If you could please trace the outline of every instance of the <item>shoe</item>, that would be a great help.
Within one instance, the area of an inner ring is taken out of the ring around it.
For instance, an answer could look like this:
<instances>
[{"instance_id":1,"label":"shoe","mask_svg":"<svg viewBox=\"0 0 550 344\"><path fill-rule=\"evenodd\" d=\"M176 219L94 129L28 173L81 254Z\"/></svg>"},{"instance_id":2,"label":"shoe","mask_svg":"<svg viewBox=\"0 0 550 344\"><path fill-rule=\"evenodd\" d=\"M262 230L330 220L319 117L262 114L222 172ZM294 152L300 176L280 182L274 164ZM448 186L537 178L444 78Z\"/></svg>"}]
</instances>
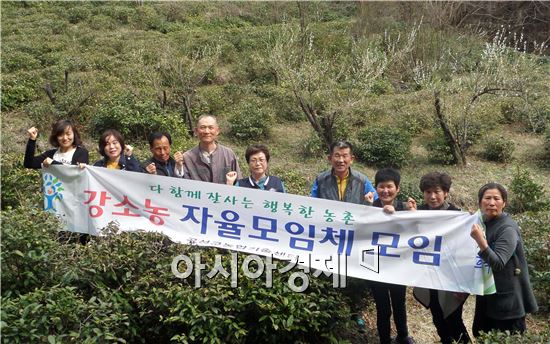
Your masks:
<instances>
[{"instance_id":1,"label":"shoe","mask_svg":"<svg viewBox=\"0 0 550 344\"><path fill-rule=\"evenodd\" d=\"M358 317L357 316L356 321L358 328L359 333L365 333L366 331L366 323L363 317Z\"/></svg>"},{"instance_id":2,"label":"shoe","mask_svg":"<svg viewBox=\"0 0 550 344\"><path fill-rule=\"evenodd\" d=\"M396 337L395 339L395 343L400 344L417 344L411 336L406 336L408 337Z\"/></svg>"}]
</instances>

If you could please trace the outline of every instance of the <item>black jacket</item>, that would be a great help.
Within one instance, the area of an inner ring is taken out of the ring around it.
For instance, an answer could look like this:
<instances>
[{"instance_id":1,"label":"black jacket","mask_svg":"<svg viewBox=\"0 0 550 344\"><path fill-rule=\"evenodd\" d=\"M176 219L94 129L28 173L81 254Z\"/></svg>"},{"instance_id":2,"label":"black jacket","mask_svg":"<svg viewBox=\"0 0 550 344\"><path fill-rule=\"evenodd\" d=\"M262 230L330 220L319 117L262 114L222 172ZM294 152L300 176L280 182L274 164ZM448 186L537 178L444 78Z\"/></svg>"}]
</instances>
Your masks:
<instances>
[{"instance_id":1,"label":"black jacket","mask_svg":"<svg viewBox=\"0 0 550 344\"><path fill-rule=\"evenodd\" d=\"M166 163L159 161L153 157L151 157L151 158L143 162L142 167L145 172L147 172L145 167L152 163L156 163L155 164L157 175L173 177L178 177L176 174L175 168L176 164L175 160L171 157L169 159Z\"/></svg>"},{"instance_id":2,"label":"black jacket","mask_svg":"<svg viewBox=\"0 0 550 344\"><path fill-rule=\"evenodd\" d=\"M519 227L515 221L504 213L498 217L485 223L487 240L489 247L482 252L478 253L482 260L490 266L493 272L496 289L496 293L484 296L477 296L487 299L486 316L498 320L516 319L522 317L527 313L534 313L538 308L530 282L528 268Z\"/></svg>"},{"instance_id":3,"label":"black jacket","mask_svg":"<svg viewBox=\"0 0 550 344\"><path fill-rule=\"evenodd\" d=\"M119 160L119 169L122 170L140 172L146 172L142 167L138 161L132 156L130 156L122 155ZM94 166L102 167L106 167L107 165L107 158L104 157L103 159L99 160L94 163Z\"/></svg>"},{"instance_id":4,"label":"black jacket","mask_svg":"<svg viewBox=\"0 0 550 344\"><path fill-rule=\"evenodd\" d=\"M24 167L34 169L39 169L42 167L42 163L47 157L52 159L57 149L52 149L45 152L37 156L34 156L36 148L36 140L29 139L27 143L24 159ZM75 165L78 163L83 163L88 164L89 161L88 152L86 149L81 146L77 146L72 159L71 164ZM62 164L54 160L52 164Z\"/></svg>"}]
</instances>

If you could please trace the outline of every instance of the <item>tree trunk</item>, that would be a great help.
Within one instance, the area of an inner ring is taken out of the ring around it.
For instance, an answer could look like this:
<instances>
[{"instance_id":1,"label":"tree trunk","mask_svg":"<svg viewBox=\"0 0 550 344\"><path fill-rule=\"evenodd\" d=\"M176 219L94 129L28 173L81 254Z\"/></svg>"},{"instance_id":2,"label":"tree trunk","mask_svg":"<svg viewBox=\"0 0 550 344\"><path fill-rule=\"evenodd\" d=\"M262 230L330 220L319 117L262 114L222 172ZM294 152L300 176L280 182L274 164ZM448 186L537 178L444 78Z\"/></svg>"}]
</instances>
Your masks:
<instances>
[{"instance_id":1,"label":"tree trunk","mask_svg":"<svg viewBox=\"0 0 550 344\"><path fill-rule=\"evenodd\" d=\"M52 84L48 83L44 86L44 89L46 93L52 104L53 105L57 104L56 103L56 98L51 85Z\"/></svg>"},{"instance_id":2,"label":"tree trunk","mask_svg":"<svg viewBox=\"0 0 550 344\"><path fill-rule=\"evenodd\" d=\"M323 142L328 150L333 141L332 132L332 123L329 127L327 132L327 128L326 118L322 118L320 123L316 110L311 107L297 92L294 92L295 96L298 101L303 112L317 134L318 136Z\"/></svg>"},{"instance_id":3,"label":"tree trunk","mask_svg":"<svg viewBox=\"0 0 550 344\"><path fill-rule=\"evenodd\" d=\"M434 94L435 100L434 106L435 104L436 115L438 119L441 128L444 134L447 144L451 151L453 158L453 163L454 163L460 166L466 166L466 159L465 154L459 144L458 141L453 134L447 122L444 117L441 107L440 92L435 90Z\"/></svg>"},{"instance_id":4,"label":"tree trunk","mask_svg":"<svg viewBox=\"0 0 550 344\"><path fill-rule=\"evenodd\" d=\"M193 128L193 120L191 111L192 95L193 94L189 94L183 97L184 116L184 119L186 123L189 135L192 136L194 131Z\"/></svg>"}]
</instances>

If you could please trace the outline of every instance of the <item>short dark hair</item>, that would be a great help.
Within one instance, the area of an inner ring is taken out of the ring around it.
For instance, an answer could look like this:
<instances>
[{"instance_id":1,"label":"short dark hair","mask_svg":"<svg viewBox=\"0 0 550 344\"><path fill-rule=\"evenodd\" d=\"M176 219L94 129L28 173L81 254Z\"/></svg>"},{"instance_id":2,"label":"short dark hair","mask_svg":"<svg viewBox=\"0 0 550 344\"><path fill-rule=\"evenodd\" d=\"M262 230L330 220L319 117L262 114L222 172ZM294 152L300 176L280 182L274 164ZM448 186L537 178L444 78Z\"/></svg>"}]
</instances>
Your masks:
<instances>
[{"instance_id":1,"label":"short dark hair","mask_svg":"<svg viewBox=\"0 0 550 344\"><path fill-rule=\"evenodd\" d=\"M376 187L379 183L384 182L393 181L397 187L399 186L401 177L399 172L395 169L391 168L385 168L378 170L375 175L375 185Z\"/></svg>"},{"instance_id":2,"label":"short dark hair","mask_svg":"<svg viewBox=\"0 0 550 344\"><path fill-rule=\"evenodd\" d=\"M99 143L98 144L99 148L99 152L103 157L107 157L106 152L105 154L106 141L108 137L112 136L120 143L121 147L121 154L123 154L125 148L125 144L124 139L121 133L118 131L114 129L109 129L105 131L104 132L99 139Z\"/></svg>"},{"instance_id":3,"label":"short dark hair","mask_svg":"<svg viewBox=\"0 0 550 344\"><path fill-rule=\"evenodd\" d=\"M331 144L329 150L330 148L329 154L331 155L333 154L335 149L344 149L348 148L350 149L350 153L353 154L353 147L351 143L347 141L343 140L338 140L340 141L336 141Z\"/></svg>"},{"instance_id":4,"label":"short dark hair","mask_svg":"<svg viewBox=\"0 0 550 344\"><path fill-rule=\"evenodd\" d=\"M57 137L63 134L67 127L71 127L73 134L74 139L73 140L73 146L78 146L82 144L81 140L80 135L74 123L70 120L65 119L61 119L54 123L52 127L51 133L49 139L49 143L54 147L59 147L59 143Z\"/></svg>"},{"instance_id":5,"label":"short dark hair","mask_svg":"<svg viewBox=\"0 0 550 344\"><path fill-rule=\"evenodd\" d=\"M258 153L263 152L266 158L267 162L269 162L270 158L270 154L268 149L266 145L260 144L255 144L257 145L252 145L247 148L245 152L245 158L248 164L250 161L250 157Z\"/></svg>"},{"instance_id":6,"label":"short dark hair","mask_svg":"<svg viewBox=\"0 0 550 344\"><path fill-rule=\"evenodd\" d=\"M149 135L148 140L150 147L152 147L155 140L162 139L162 137L166 137L167 138L170 145L172 144L172 141L171 136L169 133L165 132L154 132Z\"/></svg>"},{"instance_id":7,"label":"short dark hair","mask_svg":"<svg viewBox=\"0 0 550 344\"><path fill-rule=\"evenodd\" d=\"M507 191L505 187L498 183L494 182L491 182L484 185L479 189L478 194L478 204L480 204L486 191L490 190L497 189L500 193L504 202L506 203L507 201Z\"/></svg>"},{"instance_id":8,"label":"short dark hair","mask_svg":"<svg viewBox=\"0 0 550 344\"><path fill-rule=\"evenodd\" d=\"M445 192L449 193L452 183L451 177L447 174L443 172L430 172L421 177L419 186L421 191L423 192L429 189L439 187Z\"/></svg>"}]
</instances>

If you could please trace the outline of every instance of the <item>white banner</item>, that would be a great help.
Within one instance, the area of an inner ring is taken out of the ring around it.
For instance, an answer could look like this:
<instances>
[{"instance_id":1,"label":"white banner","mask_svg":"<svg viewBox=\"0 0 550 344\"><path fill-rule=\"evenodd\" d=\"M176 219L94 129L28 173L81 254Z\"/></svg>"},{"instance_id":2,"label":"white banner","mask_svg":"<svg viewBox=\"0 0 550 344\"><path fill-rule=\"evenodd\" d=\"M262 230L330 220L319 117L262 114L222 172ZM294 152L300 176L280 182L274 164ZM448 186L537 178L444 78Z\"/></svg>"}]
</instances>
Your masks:
<instances>
[{"instance_id":1,"label":"white banner","mask_svg":"<svg viewBox=\"0 0 550 344\"><path fill-rule=\"evenodd\" d=\"M479 220L477 216L455 211L404 211L389 215L378 208L287 194L217 184L88 166L84 169L70 166L51 166L43 171L45 209L56 213L71 231L96 235L110 222L115 221L123 231L143 230L160 232L180 243L217 247L297 262L315 269L363 279L482 295L484 287L482 271L477 246L469 235L471 226Z\"/></svg>"}]
</instances>

